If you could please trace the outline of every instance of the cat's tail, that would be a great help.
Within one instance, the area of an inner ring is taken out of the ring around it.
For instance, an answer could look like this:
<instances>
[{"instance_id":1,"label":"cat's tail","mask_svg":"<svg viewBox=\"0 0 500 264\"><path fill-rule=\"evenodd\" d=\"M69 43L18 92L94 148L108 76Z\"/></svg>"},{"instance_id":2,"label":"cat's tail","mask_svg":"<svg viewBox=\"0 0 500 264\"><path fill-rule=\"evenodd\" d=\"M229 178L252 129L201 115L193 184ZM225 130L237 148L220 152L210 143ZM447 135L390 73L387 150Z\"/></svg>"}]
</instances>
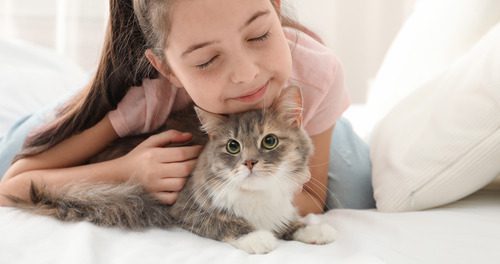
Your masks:
<instances>
[{"instance_id":1,"label":"cat's tail","mask_svg":"<svg viewBox=\"0 0 500 264\"><path fill-rule=\"evenodd\" d=\"M140 229L150 227L169 227L174 223L174 219L168 214L168 206L161 204L151 195L144 190L140 185L136 184L126 183L117 185L107 184L82 184L74 185L54 194L47 191L43 188L40 188L31 182L30 195L31 202L24 201L15 197L7 197L15 203L15 206L36 214L51 216L63 221L88 221L100 226L116 226L129 229Z\"/></svg>"}]
</instances>

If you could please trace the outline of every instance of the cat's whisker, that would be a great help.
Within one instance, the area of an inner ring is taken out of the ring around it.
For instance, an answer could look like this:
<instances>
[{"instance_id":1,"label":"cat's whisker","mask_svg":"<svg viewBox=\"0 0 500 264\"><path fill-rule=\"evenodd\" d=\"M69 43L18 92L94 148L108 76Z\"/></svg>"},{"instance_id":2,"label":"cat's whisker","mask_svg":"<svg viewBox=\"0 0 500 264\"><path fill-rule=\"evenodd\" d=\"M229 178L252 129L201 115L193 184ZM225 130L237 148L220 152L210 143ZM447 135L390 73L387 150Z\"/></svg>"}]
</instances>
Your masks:
<instances>
[{"instance_id":1,"label":"cat's whisker","mask_svg":"<svg viewBox=\"0 0 500 264\"><path fill-rule=\"evenodd\" d=\"M312 198L317 198L312 200L317 202L318 197L321 197L321 194L317 191L313 189L312 188L304 187L305 193L309 195L311 195ZM326 201L325 202L321 202L321 201L317 203L315 202L316 206L322 211L326 208L328 210L331 208L327 208Z\"/></svg>"},{"instance_id":2,"label":"cat's whisker","mask_svg":"<svg viewBox=\"0 0 500 264\"><path fill-rule=\"evenodd\" d=\"M305 194L309 196L313 202L316 207L321 211L323 211L324 206L319 202L318 202L316 197L312 194L310 192L306 191Z\"/></svg>"},{"instance_id":3,"label":"cat's whisker","mask_svg":"<svg viewBox=\"0 0 500 264\"><path fill-rule=\"evenodd\" d=\"M315 204L318 208L318 209L323 210L324 206L323 206L318 202L317 201L316 197L320 196L320 194L316 191L314 189L308 188L302 184L293 179L293 176L288 176L289 179L292 178L291 181L295 183L301 187L306 190L305 193L310 196ZM327 191L329 190L327 189L326 189ZM325 205L326 207L326 204Z\"/></svg>"},{"instance_id":4,"label":"cat's whisker","mask_svg":"<svg viewBox=\"0 0 500 264\"><path fill-rule=\"evenodd\" d=\"M324 163L319 163L309 164L309 167L312 168L318 167L322 166L329 165L329 162L322 162Z\"/></svg>"},{"instance_id":5,"label":"cat's whisker","mask_svg":"<svg viewBox=\"0 0 500 264\"><path fill-rule=\"evenodd\" d=\"M233 182L231 181L220 181L220 183L211 190L211 193L209 193L209 197L210 195L214 200L218 200L219 198L219 196L224 196L226 193L228 189L227 186L228 186ZM216 176L223 177L223 175L222 175L218 175Z\"/></svg>"},{"instance_id":6,"label":"cat's whisker","mask_svg":"<svg viewBox=\"0 0 500 264\"><path fill-rule=\"evenodd\" d=\"M287 178L298 185L299 185L305 189L307 188L306 194L311 195L313 194L318 197L320 196L320 193L314 189L305 187L304 185L298 182L294 176L295 175L287 175ZM332 193L329 189L329 188L322 184L320 181L313 178L312 177L308 183L314 184L315 186L332 194ZM321 206L317 204L315 205L320 209L326 208L328 210L332 209L328 207L325 202L325 206ZM316 199L313 199L313 201L316 201ZM333 195L330 196L334 197Z\"/></svg>"},{"instance_id":7,"label":"cat's whisker","mask_svg":"<svg viewBox=\"0 0 500 264\"><path fill-rule=\"evenodd\" d=\"M197 201L190 203L190 207L188 211L193 211L193 206L197 205L197 210L202 218L191 219L193 221L189 229L194 231L195 226L202 227L206 227L205 223L206 219L210 219L211 213L212 215L213 210L209 210L214 206L205 206L211 197L211 194L216 191L221 192L217 190L223 189L225 182L220 181L215 177L210 179L199 187L197 192L192 192L198 194L199 194L199 190L206 187L206 183L215 182L212 188L207 188L203 190L205 193L198 195L196 195ZM190 199L194 196L193 194ZM211 191L211 193L207 192ZM205 209L209 209L208 211Z\"/></svg>"},{"instance_id":8,"label":"cat's whisker","mask_svg":"<svg viewBox=\"0 0 500 264\"><path fill-rule=\"evenodd\" d=\"M309 182L319 187L324 190L330 194L330 198L334 199L337 203L337 204L341 205L340 201L338 199L332 190L329 190L331 189L323 184L323 183L316 179L312 178L311 178ZM329 210L334 209L327 206L325 208Z\"/></svg>"},{"instance_id":9,"label":"cat's whisker","mask_svg":"<svg viewBox=\"0 0 500 264\"><path fill-rule=\"evenodd\" d=\"M183 210L185 210L187 205L190 204L191 200L195 198L195 196L199 196L202 197L204 196L202 192L200 195L200 190L205 188L207 184L211 184L213 182L218 180L215 178L209 178L208 181L192 190L192 191L189 196L189 197L185 203ZM191 206L190 210L192 208Z\"/></svg>"},{"instance_id":10,"label":"cat's whisker","mask_svg":"<svg viewBox=\"0 0 500 264\"><path fill-rule=\"evenodd\" d=\"M205 200L200 204L199 208L210 209L207 211L205 211L209 214L199 220L200 223L205 221L205 219L210 217L215 210L216 208L213 206L208 206L210 207L205 206L209 199L211 198L215 200L217 195L223 195L226 189L225 187L231 182L225 181L216 181L216 184L212 186L211 191L211 193L208 193L204 196ZM213 178L211 179L215 179L217 178ZM205 185L206 183L202 184Z\"/></svg>"},{"instance_id":11,"label":"cat's whisker","mask_svg":"<svg viewBox=\"0 0 500 264\"><path fill-rule=\"evenodd\" d=\"M215 182L215 183L212 187L212 191L220 189L224 182L220 181L216 181L219 179L215 178L211 178L206 182L201 185L197 190L198 191L193 191L193 193L190 198L190 199L194 197L196 194L196 198L200 199L204 199L205 200L200 200L190 203L190 208L187 210L189 211L193 210L193 205L198 205L198 210L200 210L205 207L205 206L209 199L212 193L208 193L211 188L205 188L207 184L208 183ZM199 194L199 190L203 188L203 189L205 193ZM196 222L193 222L193 226L191 228L193 229ZM186 205L188 204L187 202Z\"/></svg>"},{"instance_id":12,"label":"cat's whisker","mask_svg":"<svg viewBox=\"0 0 500 264\"><path fill-rule=\"evenodd\" d=\"M197 188L193 189L192 193L191 191L182 209L182 211L184 211L186 210L186 206L190 205L189 211L190 209L191 211L193 204L194 206L194 202L192 203L190 202L195 200L192 199L194 199L198 196L202 196L203 198L203 195L199 195L202 188L204 188L204 186L200 186Z\"/></svg>"},{"instance_id":13,"label":"cat's whisker","mask_svg":"<svg viewBox=\"0 0 500 264\"><path fill-rule=\"evenodd\" d=\"M184 224L186 224L185 220L190 220L191 222L192 220L190 228L188 229L192 231L195 230L195 226L203 226L199 224L202 223L203 223L204 220L199 218L199 216L203 216L203 210L201 206L199 204L200 202L205 203L208 198L201 196L202 197L197 197L198 201L196 202L191 203L190 207L188 210L189 212L194 211L198 211L196 212L200 215L194 219L182 219ZM193 206L196 206L196 209L193 208Z\"/></svg>"},{"instance_id":14,"label":"cat's whisker","mask_svg":"<svg viewBox=\"0 0 500 264\"><path fill-rule=\"evenodd\" d=\"M217 186L213 189L213 194L215 195L211 197L216 200L218 198L214 196L222 195L224 195L225 194L221 191L227 191L227 185L228 185L232 184L231 180L226 182L219 182ZM203 206L201 208L209 209L204 212L208 213L198 222L203 223L208 217L208 219L212 219L212 214L216 213L220 213L221 209L213 206L207 207ZM208 228L211 226L209 225L206 224L202 225L204 228ZM225 212L227 214L231 214L230 210ZM216 224L221 224L220 222L216 222Z\"/></svg>"},{"instance_id":15,"label":"cat's whisker","mask_svg":"<svg viewBox=\"0 0 500 264\"><path fill-rule=\"evenodd\" d=\"M307 183L315 184L316 186L321 188L323 190L328 190L328 186L324 184L320 181L319 180L312 177L311 177Z\"/></svg>"}]
</instances>

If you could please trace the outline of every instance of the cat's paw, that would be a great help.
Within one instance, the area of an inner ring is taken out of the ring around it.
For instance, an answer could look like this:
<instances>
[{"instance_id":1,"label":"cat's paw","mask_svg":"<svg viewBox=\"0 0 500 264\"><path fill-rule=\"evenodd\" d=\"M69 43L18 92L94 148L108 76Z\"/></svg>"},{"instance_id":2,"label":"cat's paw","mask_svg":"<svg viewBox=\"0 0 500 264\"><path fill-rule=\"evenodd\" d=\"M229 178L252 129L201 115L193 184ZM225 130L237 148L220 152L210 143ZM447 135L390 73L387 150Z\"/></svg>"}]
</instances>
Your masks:
<instances>
[{"instance_id":1,"label":"cat's paw","mask_svg":"<svg viewBox=\"0 0 500 264\"><path fill-rule=\"evenodd\" d=\"M299 241L310 244L327 244L332 242L335 240L337 231L331 226L327 224L315 224L313 225L308 225L297 230L293 235L293 240Z\"/></svg>"},{"instance_id":2,"label":"cat's paw","mask_svg":"<svg viewBox=\"0 0 500 264\"><path fill-rule=\"evenodd\" d=\"M265 254L273 250L277 247L278 243L277 239L271 232L264 230L258 230L260 231L255 231L245 235L235 240L229 241L230 244L237 248L245 251L250 254Z\"/></svg>"}]
</instances>

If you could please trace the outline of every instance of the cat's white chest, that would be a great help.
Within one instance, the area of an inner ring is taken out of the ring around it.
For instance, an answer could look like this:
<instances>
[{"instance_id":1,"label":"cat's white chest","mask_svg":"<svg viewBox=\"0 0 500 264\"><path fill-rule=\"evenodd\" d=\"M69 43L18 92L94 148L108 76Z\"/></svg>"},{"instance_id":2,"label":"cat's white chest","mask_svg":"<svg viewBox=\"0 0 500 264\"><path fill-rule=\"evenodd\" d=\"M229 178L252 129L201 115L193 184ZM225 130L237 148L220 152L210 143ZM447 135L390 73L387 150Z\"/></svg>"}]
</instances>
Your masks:
<instances>
[{"instance_id":1,"label":"cat's white chest","mask_svg":"<svg viewBox=\"0 0 500 264\"><path fill-rule=\"evenodd\" d=\"M288 222L296 219L297 213L295 208L292 203L292 196L289 194L266 192L251 192L239 191L228 195L223 199L218 201L218 204L226 208L231 208L236 215L244 218L257 228L272 231L277 231L285 227Z\"/></svg>"},{"instance_id":2,"label":"cat's white chest","mask_svg":"<svg viewBox=\"0 0 500 264\"><path fill-rule=\"evenodd\" d=\"M266 174L249 175L249 171L243 169L238 173L234 174L232 180L212 196L213 205L221 209L232 211L236 215L245 219L257 229L264 230L275 231L279 232L284 230L291 221L297 220L298 216L297 210L293 204L294 193L298 190L299 185L294 181L289 179L289 175L293 175L291 165L285 162L272 175Z\"/></svg>"}]
</instances>

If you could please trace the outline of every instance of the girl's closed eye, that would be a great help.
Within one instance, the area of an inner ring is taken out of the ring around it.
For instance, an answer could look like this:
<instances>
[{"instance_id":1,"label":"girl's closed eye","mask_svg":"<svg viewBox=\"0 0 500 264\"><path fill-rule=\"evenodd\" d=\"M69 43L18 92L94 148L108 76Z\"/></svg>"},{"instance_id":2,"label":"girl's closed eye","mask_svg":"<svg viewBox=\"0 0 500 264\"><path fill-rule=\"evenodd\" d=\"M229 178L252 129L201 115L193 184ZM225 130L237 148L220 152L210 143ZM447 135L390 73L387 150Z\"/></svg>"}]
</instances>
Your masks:
<instances>
[{"instance_id":1,"label":"girl's closed eye","mask_svg":"<svg viewBox=\"0 0 500 264\"><path fill-rule=\"evenodd\" d=\"M197 68L202 70L205 69L213 63L219 56L220 55L216 55L211 58L206 62L195 66Z\"/></svg>"},{"instance_id":2,"label":"girl's closed eye","mask_svg":"<svg viewBox=\"0 0 500 264\"><path fill-rule=\"evenodd\" d=\"M203 70L207 68L212 64L214 63L217 58L218 60L219 55L218 55L211 57L209 60L204 63L196 65L194 66L197 68ZM266 40L270 37L271 33L272 32L268 31L265 33L257 37L248 39L249 42L261 42Z\"/></svg>"},{"instance_id":3,"label":"girl's closed eye","mask_svg":"<svg viewBox=\"0 0 500 264\"><path fill-rule=\"evenodd\" d=\"M268 31L266 33L258 37L249 39L248 41L264 41L270 37L271 33L272 32Z\"/></svg>"}]
</instances>

